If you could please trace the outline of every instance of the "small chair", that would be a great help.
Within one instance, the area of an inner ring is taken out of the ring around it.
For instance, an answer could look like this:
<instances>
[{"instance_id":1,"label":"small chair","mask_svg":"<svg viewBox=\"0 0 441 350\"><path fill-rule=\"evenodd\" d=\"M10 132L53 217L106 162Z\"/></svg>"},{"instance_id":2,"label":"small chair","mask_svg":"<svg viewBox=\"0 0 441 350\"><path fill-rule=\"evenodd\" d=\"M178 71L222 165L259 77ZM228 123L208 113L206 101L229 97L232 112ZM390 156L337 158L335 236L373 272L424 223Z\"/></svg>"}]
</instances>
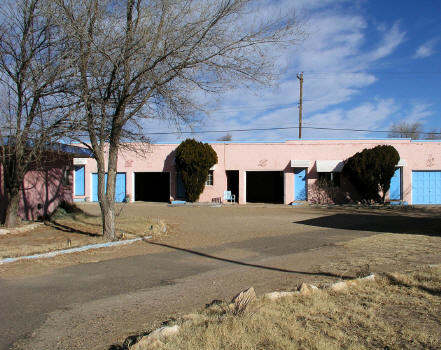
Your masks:
<instances>
[{"instance_id":1,"label":"small chair","mask_svg":"<svg viewBox=\"0 0 441 350\"><path fill-rule=\"evenodd\" d=\"M235 195L230 192L232 191L224 191L224 200L228 201L226 202L231 202L235 203L236 199L236 196Z\"/></svg>"}]
</instances>

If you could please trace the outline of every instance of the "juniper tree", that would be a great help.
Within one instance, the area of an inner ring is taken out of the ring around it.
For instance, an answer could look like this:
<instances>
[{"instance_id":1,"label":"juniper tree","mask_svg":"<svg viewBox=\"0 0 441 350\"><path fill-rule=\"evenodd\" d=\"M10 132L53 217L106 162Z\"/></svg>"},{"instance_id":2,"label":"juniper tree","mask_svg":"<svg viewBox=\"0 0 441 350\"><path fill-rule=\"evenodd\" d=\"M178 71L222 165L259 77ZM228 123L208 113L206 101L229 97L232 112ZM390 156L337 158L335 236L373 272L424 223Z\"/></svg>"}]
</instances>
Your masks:
<instances>
[{"instance_id":1,"label":"juniper tree","mask_svg":"<svg viewBox=\"0 0 441 350\"><path fill-rule=\"evenodd\" d=\"M390 181L394 174L396 166L400 159L399 153L393 146L387 145L380 145L370 149L364 149L346 160L343 170L343 174L355 187L364 200L380 202L384 203L386 194L390 187ZM380 192L383 194L380 196Z\"/></svg>"},{"instance_id":2,"label":"juniper tree","mask_svg":"<svg viewBox=\"0 0 441 350\"><path fill-rule=\"evenodd\" d=\"M218 159L216 153L210 145L206 143L199 142L193 139L187 139L180 144L176 150L176 166L181 175L186 191L189 202L194 202L198 200L200 195L203 191L209 172L210 168L217 163Z\"/></svg>"}]
</instances>

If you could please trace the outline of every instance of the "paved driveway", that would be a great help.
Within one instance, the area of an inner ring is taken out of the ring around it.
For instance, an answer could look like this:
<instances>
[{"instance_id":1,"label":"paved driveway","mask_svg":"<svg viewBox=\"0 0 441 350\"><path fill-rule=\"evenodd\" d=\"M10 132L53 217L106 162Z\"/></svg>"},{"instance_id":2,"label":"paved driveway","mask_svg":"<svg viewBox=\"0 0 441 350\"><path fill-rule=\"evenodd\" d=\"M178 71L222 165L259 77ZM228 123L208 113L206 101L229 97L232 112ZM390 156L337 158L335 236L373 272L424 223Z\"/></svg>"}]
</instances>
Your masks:
<instances>
[{"instance_id":1,"label":"paved driveway","mask_svg":"<svg viewBox=\"0 0 441 350\"><path fill-rule=\"evenodd\" d=\"M144 215L163 218L171 224L171 234L155 242L144 242L131 246L105 251L76 254L46 261L37 261L9 267L15 271L14 276L5 272L7 278L0 279L0 349L108 349L110 344L122 341L127 335L137 333L154 326L156 321L200 307L214 299L230 299L236 292L253 285L259 294L272 290L294 288L302 279L319 283L336 277L329 274L316 272L313 266L331 261L339 249L334 243L383 232L388 227L403 231L411 231L417 227L426 234L439 232L441 220L434 218L411 218L395 213L332 212L325 209L250 206L214 208L174 208L136 203L125 208L122 215ZM88 204L83 207L88 211L98 213L97 205Z\"/></svg>"}]
</instances>

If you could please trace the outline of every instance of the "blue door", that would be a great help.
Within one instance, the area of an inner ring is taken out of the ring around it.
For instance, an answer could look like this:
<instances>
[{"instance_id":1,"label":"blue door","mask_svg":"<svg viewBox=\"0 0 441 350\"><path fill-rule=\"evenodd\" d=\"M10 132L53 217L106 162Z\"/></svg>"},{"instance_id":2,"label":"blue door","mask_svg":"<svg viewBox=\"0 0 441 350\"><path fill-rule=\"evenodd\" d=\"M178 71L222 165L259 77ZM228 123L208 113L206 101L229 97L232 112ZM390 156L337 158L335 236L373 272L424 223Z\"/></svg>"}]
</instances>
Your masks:
<instances>
[{"instance_id":1,"label":"blue door","mask_svg":"<svg viewBox=\"0 0 441 350\"><path fill-rule=\"evenodd\" d=\"M115 201L118 202L124 202L126 197L126 173L117 173L116 178L115 197Z\"/></svg>"},{"instance_id":2,"label":"blue door","mask_svg":"<svg viewBox=\"0 0 441 350\"><path fill-rule=\"evenodd\" d=\"M400 200L402 199L401 192L401 168L396 168L395 172L391 180L390 185L390 200Z\"/></svg>"},{"instance_id":3,"label":"blue door","mask_svg":"<svg viewBox=\"0 0 441 350\"><path fill-rule=\"evenodd\" d=\"M306 179L306 170L308 169L302 168L296 168L294 172L295 176L294 189L295 197L294 195L294 200L304 201L307 200Z\"/></svg>"},{"instance_id":4,"label":"blue door","mask_svg":"<svg viewBox=\"0 0 441 350\"><path fill-rule=\"evenodd\" d=\"M75 169L75 190L74 195L77 196L84 196L85 194L85 167L83 166L76 166Z\"/></svg>"},{"instance_id":5,"label":"blue door","mask_svg":"<svg viewBox=\"0 0 441 350\"><path fill-rule=\"evenodd\" d=\"M123 202L125 201L126 193L126 173L117 173L116 177L115 196L115 201L118 202ZM93 172L92 177L92 201L94 202L98 202L98 174ZM107 184L107 174L105 174L105 187Z\"/></svg>"},{"instance_id":6,"label":"blue door","mask_svg":"<svg viewBox=\"0 0 441 350\"><path fill-rule=\"evenodd\" d=\"M412 171L412 204L441 204L441 171Z\"/></svg>"}]
</instances>

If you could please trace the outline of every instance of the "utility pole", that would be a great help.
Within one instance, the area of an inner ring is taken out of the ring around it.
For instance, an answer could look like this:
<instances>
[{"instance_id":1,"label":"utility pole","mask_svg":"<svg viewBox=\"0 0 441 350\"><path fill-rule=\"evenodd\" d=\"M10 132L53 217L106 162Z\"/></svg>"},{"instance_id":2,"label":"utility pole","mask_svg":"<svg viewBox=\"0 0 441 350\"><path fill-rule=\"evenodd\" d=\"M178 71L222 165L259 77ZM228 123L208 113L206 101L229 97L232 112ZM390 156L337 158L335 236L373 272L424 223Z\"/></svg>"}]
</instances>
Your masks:
<instances>
[{"instance_id":1,"label":"utility pole","mask_svg":"<svg viewBox=\"0 0 441 350\"><path fill-rule=\"evenodd\" d=\"M303 95L303 72L299 73L301 74L297 74L297 78L299 79L300 83L300 91L299 108L299 139L301 139L302 135L302 113Z\"/></svg>"}]
</instances>

